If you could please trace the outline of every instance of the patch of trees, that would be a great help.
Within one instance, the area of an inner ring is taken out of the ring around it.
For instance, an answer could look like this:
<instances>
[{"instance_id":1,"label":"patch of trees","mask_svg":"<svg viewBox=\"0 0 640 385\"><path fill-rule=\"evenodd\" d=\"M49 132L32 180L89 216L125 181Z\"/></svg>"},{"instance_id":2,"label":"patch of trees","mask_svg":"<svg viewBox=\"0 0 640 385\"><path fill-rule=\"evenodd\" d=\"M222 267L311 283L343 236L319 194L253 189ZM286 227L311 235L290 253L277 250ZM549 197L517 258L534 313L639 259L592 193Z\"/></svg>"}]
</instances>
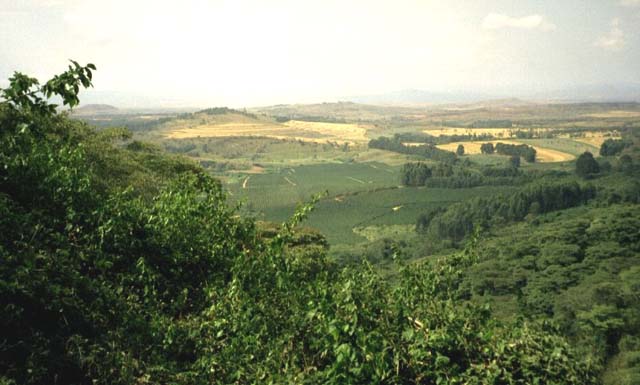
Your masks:
<instances>
[{"instance_id":1,"label":"patch of trees","mask_svg":"<svg viewBox=\"0 0 640 385\"><path fill-rule=\"evenodd\" d=\"M547 131L537 131L531 128L532 129L524 130L516 130L513 134L516 138L521 139L531 139L535 138L548 137L547 133L549 132Z\"/></svg>"},{"instance_id":2,"label":"patch of trees","mask_svg":"<svg viewBox=\"0 0 640 385\"><path fill-rule=\"evenodd\" d=\"M494 222L502 222L519 221L523 219L529 214L536 214L559 210L580 205L595 197L595 187L588 185L582 186L574 182L563 182L559 183L538 183L524 187L516 193L491 197L479 197L449 206L446 211L439 213L434 217L428 218L422 215L418 218L416 228L426 232L437 239L445 238L457 241L472 233L475 226L488 226Z\"/></svg>"},{"instance_id":3,"label":"patch of trees","mask_svg":"<svg viewBox=\"0 0 640 385\"><path fill-rule=\"evenodd\" d=\"M209 108L198 111L194 114L218 115L223 115L232 113L241 115L256 119L258 118L256 114L250 113L245 110L239 110L233 109L226 107L212 107L214 108Z\"/></svg>"},{"instance_id":4,"label":"patch of trees","mask_svg":"<svg viewBox=\"0 0 640 385\"><path fill-rule=\"evenodd\" d=\"M582 154L577 158L576 163L576 174L584 178L592 176L600 172L600 166L591 153L587 151Z\"/></svg>"},{"instance_id":5,"label":"patch of trees","mask_svg":"<svg viewBox=\"0 0 640 385\"><path fill-rule=\"evenodd\" d=\"M303 115L294 114L290 115L278 115L274 117L276 121L280 123L284 123L293 120L303 121L310 122L335 123L339 123L344 124L348 123L346 119L332 116L324 116L320 115L316 116L312 115Z\"/></svg>"},{"instance_id":6,"label":"patch of trees","mask_svg":"<svg viewBox=\"0 0 640 385\"><path fill-rule=\"evenodd\" d=\"M470 127L475 128L512 128L513 124L511 120L475 120L470 126Z\"/></svg>"},{"instance_id":7,"label":"patch of trees","mask_svg":"<svg viewBox=\"0 0 640 385\"><path fill-rule=\"evenodd\" d=\"M489 166L478 169L474 169L462 167L455 167L448 163L441 162L431 166L421 162L406 163L401 170L401 183L406 186L421 186L441 188L467 188L485 185L512 185L521 184L543 176L538 173L524 173L513 167L495 167Z\"/></svg>"},{"instance_id":8,"label":"patch of trees","mask_svg":"<svg viewBox=\"0 0 640 385\"><path fill-rule=\"evenodd\" d=\"M482 143L480 149L482 154L493 154L495 150L493 143Z\"/></svg>"},{"instance_id":9,"label":"patch of trees","mask_svg":"<svg viewBox=\"0 0 640 385\"><path fill-rule=\"evenodd\" d=\"M156 118L150 119L142 119L135 115L125 115L119 114L117 115L102 115L98 118L91 116L72 116L72 118L82 121L94 126L102 128L119 127L125 127L131 131L149 131L154 129L160 125L175 119L175 116L160 115Z\"/></svg>"},{"instance_id":10,"label":"patch of trees","mask_svg":"<svg viewBox=\"0 0 640 385\"><path fill-rule=\"evenodd\" d=\"M528 145L524 144L513 144L497 143L495 146L495 152L501 155L507 155L521 157L526 161L530 163L535 162L536 158L536 150L532 147Z\"/></svg>"},{"instance_id":11,"label":"patch of trees","mask_svg":"<svg viewBox=\"0 0 640 385\"><path fill-rule=\"evenodd\" d=\"M464 134L444 135L436 136L420 133L400 133L393 136L402 142L419 143L427 143L436 145L439 144L444 144L456 142L473 141L493 140L495 137L488 133L476 134Z\"/></svg>"},{"instance_id":12,"label":"patch of trees","mask_svg":"<svg viewBox=\"0 0 640 385\"><path fill-rule=\"evenodd\" d=\"M631 141L623 139L606 139L602 144L598 153L602 156L614 156L620 153L626 148L632 145Z\"/></svg>"},{"instance_id":13,"label":"patch of trees","mask_svg":"<svg viewBox=\"0 0 640 385\"><path fill-rule=\"evenodd\" d=\"M458 159L455 154L449 151L443 150L438 148L434 145L430 144L426 144L418 146L406 146L397 138L380 137L377 139L373 139L368 143L369 148L373 148L391 151L405 154L421 156L425 158L445 162L454 162Z\"/></svg>"},{"instance_id":14,"label":"patch of trees","mask_svg":"<svg viewBox=\"0 0 640 385\"><path fill-rule=\"evenodd\" d=\"M637 289L640 284L640 211L637 205L624 204L600 208L588 207L540 217L537 225L522 223L506 231L494 231L495 235L483 243L484 252L480 262L466 270L462 285L470 296L495 297L498 312L513 312L512 307L500 308L507 298L514 300L520 313L530 318L551 319L568 335L585 356L589 356L597 363L613 358L617 364L608 366L605 384L633 384L640 375L640 365L631 358L640 355L640 330L637 325L640 303L637 299Z\"/></svg>"},{"instance_id":15,"label":"patch of trees","mask_svg":"<svg viewBox=\"0 0 640 385\"><path fill-rule=\"evenodd\" d=\"M191 119L195 118L197 114L214 115L237 114L245 116L257 120L258 116L245 110L239 110L226 107L214 107L201 110L194 113L182 113L177 115L177 119Z\"/></svg>"},{"instance_id":16,"label":"patch of trees","mask_svg":"<svg viewBox=\"0 0 640 385\"><path fill-rule=\"evenodd\" d=\"M415 163L407 163L402 167L401 172L401 183L406 186L424 186L427 179L432 175L431 169L427 164L420 162Z\"/></svg>"}]
</instances>

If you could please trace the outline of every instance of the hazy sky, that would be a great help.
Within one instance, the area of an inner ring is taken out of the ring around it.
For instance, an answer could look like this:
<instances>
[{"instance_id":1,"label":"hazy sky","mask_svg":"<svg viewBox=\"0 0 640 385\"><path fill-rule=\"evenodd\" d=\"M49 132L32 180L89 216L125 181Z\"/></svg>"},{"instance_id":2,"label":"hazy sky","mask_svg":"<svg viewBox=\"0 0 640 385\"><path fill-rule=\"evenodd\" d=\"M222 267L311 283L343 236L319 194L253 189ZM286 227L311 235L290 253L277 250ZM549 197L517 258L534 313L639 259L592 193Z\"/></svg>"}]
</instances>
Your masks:
<instances>
[{"instance_id":1,"label":"hazy sky","mask_svg":"<svg viewBox=\"0 0 640 385\"><path fill-rule=\"evenodd\" d=\"M323 1L235 0L225 1L99 0L0 0L0 85L16 69L43 79L64 69L68 58L98 65L91 100L116 96L123 103L211 106L216 105L244 106L296 102L332 101L349 96L381 93L409 88L436 91L468 91L509 94L524 94L587 84L640 83L640 0L464 0Z\"/></svg>"}]
</instances>

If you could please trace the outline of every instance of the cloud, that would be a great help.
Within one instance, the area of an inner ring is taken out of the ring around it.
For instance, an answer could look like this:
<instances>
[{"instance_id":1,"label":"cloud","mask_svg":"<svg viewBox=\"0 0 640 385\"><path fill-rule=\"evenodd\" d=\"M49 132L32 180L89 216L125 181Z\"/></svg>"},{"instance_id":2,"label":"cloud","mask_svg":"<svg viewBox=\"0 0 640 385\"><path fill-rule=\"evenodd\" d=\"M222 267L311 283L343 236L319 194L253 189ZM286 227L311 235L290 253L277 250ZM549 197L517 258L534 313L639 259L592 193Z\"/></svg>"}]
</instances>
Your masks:
<instances>
[{"instance_id":1,"label":"cloud","mask_svg":"<svg viewBox=\"0 0 640 385\"><path fill-rule=\"evenodd\" d=\"M623 32L620 27L620 22L618 18L614 18L611 22L611 30L606 34L597 39L594 43L596 46L613 51L617 51L623 48L625 44L625 37Z\"/></svg>"},{"instance_id":2,"label":"cloud","mask_svg":"<svg viewBox=\"0 0 640 385\"><path fill-rule=\"evenodd\" d=\"M504 14L490 13L483 19L482 28L491 30L494 29L510 28L529 29L536 29L545 31L554 30L557 26L547 21L543 15L534 14L522 17L512 17Z\"/></svg>"}]
</instances>

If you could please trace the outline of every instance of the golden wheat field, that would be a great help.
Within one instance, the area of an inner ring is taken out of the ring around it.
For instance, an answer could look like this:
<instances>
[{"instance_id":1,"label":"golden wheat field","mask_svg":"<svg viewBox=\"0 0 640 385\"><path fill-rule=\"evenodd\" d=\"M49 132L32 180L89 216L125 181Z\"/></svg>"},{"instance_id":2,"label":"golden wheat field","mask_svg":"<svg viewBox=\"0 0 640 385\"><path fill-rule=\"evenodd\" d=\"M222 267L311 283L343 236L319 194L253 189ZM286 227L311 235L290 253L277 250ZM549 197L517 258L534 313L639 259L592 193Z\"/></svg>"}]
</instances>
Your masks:
<instances>
[{"instance_id":1,"label":"golden wheat field","mask_svg":"<svg viewBox=\"0 0 640 385\"><path fill-rule=\"evenodd\" d=\"M165 136L169 138L178 139L204 137L221 137L254 136L269 137L279 139L289 139L323 143L329 142L346 143L361 143L367 141L366 135L367 127L355 124L294 121L290 121L283 124L279 124L268 122L234 123L224 123L216 124L208 123L191 127L179 127L170 129Z\"/></svg>"},{"instance_id":2,"label":"golden wheat field","mask_svg":"<svg viewBox=\"0 0 640 385\"><path fill-rule=\"evenodd\" d=\"M304 121L297 121L293 120L285 123L287 127L304 132L310 132L319 133L324 136L333 138L342 142L368 142L366 135L368 127L364 125L341 123L308 122Z\"/></svg>"},{"instance_id":3,"label":"golden wheat field","mask_svg":"<svg viewBox=\"0 0 640 385\"><path fill-rule=\"evenodd\" d=\"M536 146L532 146L536 151L536 160L543 163L550 162L559 162L571 160L575 158L574 155L547 148ZM479 141L477 142L458 142L439 145L437 147L444 150L455 152L457 148L461 143L464 146L465 154L481 154L480 147L483 143L489 143L486 141ZM522 144L521 142L510 140L498 140L494 141L488 141L494 144L499 142L507 144Z\"/></svg>"}]
</instances>

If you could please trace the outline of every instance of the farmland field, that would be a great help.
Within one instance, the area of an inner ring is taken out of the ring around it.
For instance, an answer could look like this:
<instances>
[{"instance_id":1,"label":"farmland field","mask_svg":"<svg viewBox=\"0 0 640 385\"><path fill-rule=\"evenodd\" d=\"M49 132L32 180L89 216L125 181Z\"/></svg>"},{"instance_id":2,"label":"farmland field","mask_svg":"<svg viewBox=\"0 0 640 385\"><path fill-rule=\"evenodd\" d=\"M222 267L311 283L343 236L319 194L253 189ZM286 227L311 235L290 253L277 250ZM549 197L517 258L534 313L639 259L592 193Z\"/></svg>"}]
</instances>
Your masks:
<instances>
[{"instance_id":1,"label":"farmland field","mask_svg":"<svg viewBox=\"0 0 640 385\"><path fill-rule=\"evenodd\" d=\"M485 196L505 191L505 187L482 187L471 189L406 188L399 186L399 174L398 169L379 163L342 164L313 165L279 169L267 174L251 175L250 179L238 178L226 184L233 201L245 201L244 211L253 215L258 219L280 222L287 220L293 213L298 202L307 201L312 195L326 191L328 195L319 202L314 212L310 215L307 225L317 228L325 235L332 245L353 244L367 240L355 232L355 228L386 225L414 225L418 215L428 207L440 206L477 196Z\"/></svg>"},{"instance_id":2,"label":"farmland field","mask_svg":"<svg viewBox=\"0 0 640 385\"><path fill-rule=\"evenodd\" d=\"M581 154L587 151L597 155L598 154L599 146L595 146L581 141L577 138L567 139L569 138L555 138L551 139L524 139L518 140L522 143L534 146L537 149L546 149L553 150L567 154L574 156L572 158Z\"/></svg>"},{"instance_id":3,"label":"farmland field","mask_svg":"<svg viewBox=\"0 0 640 385\"><path fill-rule=\"evenodd\" d=\"M371 226L382 226L397 225L414 226L418 215L427 209L439 206L446 206L452 203L479 196L488 196L510 190L503 187L479 187L467 189L413 188L391 188L365 192L347 196L340 200L332 199L325 199L318 204L316 209L310 216L307 224L320 229L332 245L348 244L352 245L368 241L362 234L361 228Z\"/></svg>"},{"instance_id":4,"label":"farmland field","mask_svg":"<svg viewBox=\"0 0 640 385\"><path fill-rule=\"evenodd\" d=\"M297 121L291 120L281 124L265 120L248 121L244 120L237 122L213 122L202 120L191 125L185 126L169 125L166 130L165 137L171 139L199 138L216 137L236 137L240 136L300 140L310 142L325 143L331 141L338 143L362 143L367 141L366 134L367 130L365 126L354 124Z\"/></svg>"},{"instance_id":5,"label":"farmland field","mask_svg":"<svg viewBox=\"0 0 640 385\"><path fill-rule=\"evenodd\" d=\"M561 152L546 145L546 141L539 144L541 142L527 142L527 140L497 140L493 141L469 142L455 142L442 145L438 145L439 148L450 151L455 152L458 146L463 144L466 154L481 154L480 147L483 143L493 143L494 145L498 143L513 144L520 144L524 143L532 145L536 151L536 161L545 163L546 162L561 162L573 159L574 157L571 153ZM592 148L590 146L583 146L584 147Z\"/></svg>"}]
</instances>

